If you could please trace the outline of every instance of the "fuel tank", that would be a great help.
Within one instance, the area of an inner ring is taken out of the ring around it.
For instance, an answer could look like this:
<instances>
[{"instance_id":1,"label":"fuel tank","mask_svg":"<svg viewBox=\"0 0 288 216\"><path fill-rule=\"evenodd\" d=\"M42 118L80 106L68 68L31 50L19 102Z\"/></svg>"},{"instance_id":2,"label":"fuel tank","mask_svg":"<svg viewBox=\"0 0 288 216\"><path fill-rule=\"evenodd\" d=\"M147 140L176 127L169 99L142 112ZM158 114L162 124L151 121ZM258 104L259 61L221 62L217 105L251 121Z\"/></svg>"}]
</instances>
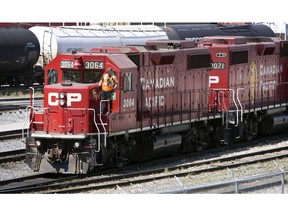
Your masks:
<instances>
[{"instance_id":1,"label":"fuel tank","mask_svg":"<svg viewBox=\"0 0 288 216\"><path fill-rule=\"evenodd\" d=\"M0 28L0 75L9 74L12 70L14 74L15 73L21 73L21 70L25 68L30 65L32 71L32 66L36 63L39 57L40 51L40 47L39 42L36 36L32 32L27 29L21 28Z\"/></svg>"},{"instance_id":2,"label":"fuel tank","mask_svg":"<svg viewBox=\"0 0 288 216\"><path fill-rule=\"evenodd\" d=\"M169 135L157 136L154 142L153 143L153 155L154 157L158 157L167 155L171 154L175 152L180 148L182 140L182 136L179 134L173 134Z\"/></svg>"},{"instance_id":3,"label":"fuel tank","mask_svg":"<svg viewBox=\"0 0 288 216\"><path fill-rule=\"evenodd\" d=\"M265 118L260 125L259 129L261 133L267 135L287 131L288 127L288 115L286 114L277 114L279 115L274 115L265 117Z\"/></svg>"}]
</instances>

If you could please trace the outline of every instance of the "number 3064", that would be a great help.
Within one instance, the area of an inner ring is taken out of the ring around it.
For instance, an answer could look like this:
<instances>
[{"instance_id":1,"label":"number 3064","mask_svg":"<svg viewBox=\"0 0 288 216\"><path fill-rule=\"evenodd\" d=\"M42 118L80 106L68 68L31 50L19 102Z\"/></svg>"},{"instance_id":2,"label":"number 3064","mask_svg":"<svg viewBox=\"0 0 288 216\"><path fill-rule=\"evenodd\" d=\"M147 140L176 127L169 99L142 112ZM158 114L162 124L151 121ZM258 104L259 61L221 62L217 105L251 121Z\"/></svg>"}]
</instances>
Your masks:
<instances>
[{"instance_id":1,"label":"number 3064","mask_svg":"<svg viewBox=\"0 0 288 216\"><path fill-rule=\"evenodd\" d=\"M134 99L130 99L132 98L128 99L124 99L123 103L123 107L125 108L130 107L134 107L135 103L134 105Z\"/></svg>"}]
</instances>

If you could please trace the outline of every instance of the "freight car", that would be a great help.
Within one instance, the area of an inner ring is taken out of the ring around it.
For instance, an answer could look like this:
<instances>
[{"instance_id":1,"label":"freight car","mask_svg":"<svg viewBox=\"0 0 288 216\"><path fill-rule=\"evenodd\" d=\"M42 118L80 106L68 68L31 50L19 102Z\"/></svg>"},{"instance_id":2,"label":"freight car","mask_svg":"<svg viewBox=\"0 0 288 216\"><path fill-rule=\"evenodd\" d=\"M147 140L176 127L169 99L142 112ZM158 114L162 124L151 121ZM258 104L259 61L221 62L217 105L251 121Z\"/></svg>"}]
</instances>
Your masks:
<instances>
[{"instance_id":1,"label":"freight car","mask_svg":"<svg viewBox=\"0 0 288 216\"><path fill-rule=\"evenodd\" d=\"M191 24L171 25L167 25L167 27L163 28L167 35L170 40L192 40L196 42L200 42L204 36L241 36L254 37L258 36L269 37L275 37L275 34L271 28L265 25L261 24L231 24L203 23L201 24Z\"/></svg>"},{"instance_id":2,"label":"freight car","mask_svg":"<svg viewBox=\"0 0 288 216\"><path fill-rule=\"evenodd\" d=\"M0 28L0 40L1 52L0 85L7 84L12 86L21 84L30 85L34 82L43 83L43 68L60 53L69 53L73 51L89 51L91 48L108 45L115 46L121 46L129 44L144 45L147 40L154 40L169 39L162 29L156 26L117 26L113 27L93 26L75 26L57 27L35 26L28 29L22 28L18 28L8 29Z\"/></svg>"},{"instance_id":3,"label":"freight car","mask_svg":"<svg viewBox=\"0 0 288 216\"><path fill-rule=\"evenodd\" d=\"M288 43L275 38L219 37L206 37L200 44L190 41L148 41L145 46L108 47L96 48L90 52L59 55L45 67L45 78L47 82L44 88L44 107L37 110L31 105L30 130L26 139L27 164L35 171L43 170L52 172L85 173L95 167L104 166L119 166L134 161L148 160L155 157L184 152L197 151L215 145L227 145L242 139L251 139L259 135L265 135L286 130L288 125L287 104ZM110 67L118 78L118 87L112 95L112 109L108 106L108 114L101 113L101 108L106 101L101 99L99 81Z\"/></svg>"},{"instance_id":4,"label":"freight car","mask_svg":"<svg viewBox=\"0 0 288 216\"><path fill-rule=\"evenodd\" d=\"M0 80L0 84L20 85L21 84L30 85L34 82L43 83L43 68L60 53L68 53L72 51L88 51L94 47L109 46L144 45L147 40L174 39L199 41L203 36L218 35L262 36L273 37L275 36L272 30L268 27L264 25L253 24L249 25L230 25L208 24L186 24L184 25L169 25L164 28L152 25L112 26L114 27L92 26L79 26L59 27L35 26L29 29L33 34L27 37L27 30L17 30L22 32L16 37L11 33L10 41L1 49L5 58L1 60L3 69L0 69ZM40 47L40 52L36 53L30 66L23 65L12 70L13 71L4 69L11 66L16 58L23 60L22 50L26 47L21 45L21 50L13 48L14 44L19 43L19 37L24 44L35 40L35 35L38 41L36 48ZM2 32L10 30L3 29L0 33L0 39L7 37L6 32L3 36ZM36 64L34 58L38 58Z\"/></svg>"},{"instance_id":5,"label":"freight car","mask_svg":"<svg viewBox=\"0 0 288 216\"><path fill-rule=\"evenodd\" d=\"M0 84L6 84L13 85L16 83L29 83L34 77L33 68L38 59L40 52L40 45L37 37L30 31L26 29L16 28L12 28L6 29L0 28ZM42 74L39 75L42 76Z\"/></svg>"},{"instance_id":6,"label":"freight car","mask_svg":"<svg viewBox=\"0 0 288 216\"><path fill-rule=\"evenodd\" d=\"M58 55L64 53L71 53L72 51L83 52L90 51L93 47L111 46L140 45L144 45L147 40L155 40L168 39L168 38L164 31L159 27L151 25L147 26L108 26L92 25L94 26L52 27L47 27L35 26L29 29L31 31L36 35L40 43L41 53L37 62L39 69L43 68L46 65Z\"/></svg>"}]
</instances>

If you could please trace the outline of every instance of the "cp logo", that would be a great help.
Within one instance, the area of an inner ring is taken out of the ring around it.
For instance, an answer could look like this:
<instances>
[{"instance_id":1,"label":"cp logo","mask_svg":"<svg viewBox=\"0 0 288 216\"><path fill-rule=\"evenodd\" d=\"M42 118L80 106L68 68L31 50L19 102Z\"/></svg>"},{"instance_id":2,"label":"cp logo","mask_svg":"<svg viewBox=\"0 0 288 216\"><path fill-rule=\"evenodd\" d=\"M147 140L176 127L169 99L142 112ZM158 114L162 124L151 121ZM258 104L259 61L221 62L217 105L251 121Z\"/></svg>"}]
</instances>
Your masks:
<instances>
[{"instance_id":1,"label":"cp logo","mask_svg":"<svg viewBox=\"0 0 288 216\"><path fill-rule=\"evenodd\" d=\"M67 103L67 106L71 106L72 104L72 102L80 102L82 99L82 95L79 93L67 93L66 99ZM53 106L58 106L59 104L60 99L59 98L59 93L51 92L49 93L48 94L48 105Z\"/></svg>"}]
</instances>

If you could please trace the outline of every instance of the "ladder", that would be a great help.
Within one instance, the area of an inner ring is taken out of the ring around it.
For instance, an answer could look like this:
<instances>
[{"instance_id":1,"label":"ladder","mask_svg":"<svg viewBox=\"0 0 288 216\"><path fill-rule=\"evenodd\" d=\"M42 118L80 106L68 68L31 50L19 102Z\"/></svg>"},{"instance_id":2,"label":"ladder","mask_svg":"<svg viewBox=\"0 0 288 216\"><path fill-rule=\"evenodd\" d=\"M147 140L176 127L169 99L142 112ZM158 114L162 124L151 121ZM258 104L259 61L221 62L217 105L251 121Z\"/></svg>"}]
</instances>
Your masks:
<instances>
[{"instance_id":1,"label":"ladder","mask_svg":"<svg viewBox=\"0 0 288 216\"><path fill-rule=\"evenodd\" d=\"M43 35L42 52L43 63L43 67L46 66L49 62L53 60L52 57L52 36L53 32L51 31L45 30Z\"/></svg>"}]
</instances>

